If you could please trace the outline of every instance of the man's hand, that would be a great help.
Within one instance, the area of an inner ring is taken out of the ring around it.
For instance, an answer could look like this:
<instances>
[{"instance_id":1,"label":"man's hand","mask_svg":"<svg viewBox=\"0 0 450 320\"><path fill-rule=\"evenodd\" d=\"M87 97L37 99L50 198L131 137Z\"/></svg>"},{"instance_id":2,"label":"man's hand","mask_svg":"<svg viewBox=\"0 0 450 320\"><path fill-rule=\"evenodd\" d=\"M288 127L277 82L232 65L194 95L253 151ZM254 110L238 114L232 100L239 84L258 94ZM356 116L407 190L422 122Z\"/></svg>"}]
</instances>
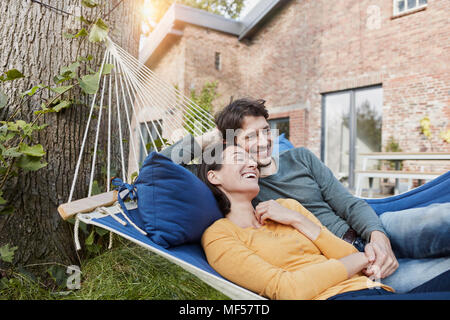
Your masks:
<instances>
[{"instance_id":1,"label":"man's hand","mask_svg":"<svg viewBox=\"0 0 450 320\"><path fill-rule=\"evenodd\" d=\"M398 262L392 250L391 245L389 240L385 234L379 231L375 231L371 233L370 242L366 245L365 249L365 253L368 258L371 265L366 269L364 273L368 276L374 276L380 279L385 278L392 274L398 267Z\"/></svg>"}]
</instances>

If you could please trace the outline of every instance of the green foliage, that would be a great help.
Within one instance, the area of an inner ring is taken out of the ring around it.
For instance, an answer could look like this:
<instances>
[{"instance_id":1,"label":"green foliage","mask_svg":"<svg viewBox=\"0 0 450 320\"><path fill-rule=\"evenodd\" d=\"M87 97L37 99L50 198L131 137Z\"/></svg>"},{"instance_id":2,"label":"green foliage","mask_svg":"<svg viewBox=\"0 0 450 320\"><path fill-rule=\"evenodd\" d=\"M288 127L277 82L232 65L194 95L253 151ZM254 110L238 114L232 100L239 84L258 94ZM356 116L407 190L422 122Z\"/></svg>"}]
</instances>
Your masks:
<instances>
[{"instance_id":1,"label":"green foliage","mask_svg":"<svg viewBox=\"0 0 450 320\"><path fill-rule=\"evenodd\" d=\"M5 262L12 263L12 262L14 258L14 254L18 247L9 247L9 244L3 245L5 246L0 247L0 260L1 260Z\"/></svg>"},{"instance_id":2,"label":"green foliage","mask_svg":"<svg viewBox=\"0 0 450 320\"><path fill-rule=\"evenodd\" d=\"M92 42L100 42L105 40L108 34L109 29L108 27L102 19L98 19L94 25L93 26L89 34L89 41Z\"/></svg>"},{"instance_id":3,"label":"green foliage","mask_svg":"<svg viewBox=\"0 0 450 320\"><path fill-rule=\"evenodd\" d=\"M390 136L386 146L385 149L386 152L401 152L403 151L400 146L398 142L395 140L393 136ZM388 159L387 163L388 163L390 168L393 169L395 169L396 161L391 160L389 161ZM399 170L401 170L403 166L403 164L401 161L400 164Z\"/></svg>"},{"instance_id":4,"label":"green foliage","mask_svg":"<svg viewBox=\"0 0 450 320\"><path fill-rule=\"evenodd\" d=\"M88 8L93 8L98 6L99 4L100 3L96 0L82 0L81 3L84 6Z\"/></svg>"},{"instance_id":5,"label":"green foliage","mask_svg":"<svg viewBox=\"0 0 450 320\"><path fill-rule=\"evenodd\" d=\"M213 13L235 19L239 17L240 13L244 7L246 0L183 0L182 3L192 7L204 10Z\"/></svg>"},{"instance_id":6,"label":"green foliage","mask_svg":"<svg viewBox=\"0 0 450 320\"><path fill-rule=\"evenodd\" d=\"M208 131L208 127L204 126L204 122L210 120L205 115L205 113L211 113L213 106L213 101L219 96L217 90L218 82L216 81L205 83L198 95L195 90L191 90L190 98L196 105L200 107L200 111L195 108L190 108L184 115L184 120L186 125L184 127L189 133L193 134L200 129L202 133ZM204 114L201 110L205 111Z\"/></svg>"},{"instance_id":7,"label":"green foliage","mask_svg":"<svg viewBox=\"0 0 450 320\"><path fill-rule=\"evenodd\" d=\"M0 81L4 82L19 79L24 77L24 76L21 72L16 69L12 69L5 72L4 72L2 76L0 76Z\"/></svg>"},{"instance_id":8,"label":"green foliage","mask_svg":"<svg viewBox=\"0 0 450 320\"><path fill-rule=\"evenodd\" d=\"M33 137L36 137L35 132L42 130L47 127L47 124L37 125L38 120L45 114L62 112L78 102L71 97L71 92L80 88L82 93L89 95L95 94L98 90L101 76L111 73L113 66L109 64L105 64L102 71L94 71L89 64L93 59L92 54L85 57L79 55L76 60L61 68L58 74L53 77L53 83L45 84L41 83L34 85L20 94L20 100L10 98L0 89L0 108L11 107L7 121L0 121L0 215L12 213L14 207L5 200L4 189L8 179L12 176L17 176L20 170L27 171L37 171L48 164L42 159L47 155L42 145L33 141ZM74 34L65 34L64 36L71 41L77 40L81 41L100 42L106 39L109 29L106 23L101 19L92 22L81 16L77 18L85 25ZM46 89L51 96L47 99L41 99L40 107L34 111L30 122L16 118L22 106L38 93ZM0 73L0 82L14 81L26 77L23 73L15 68ZM95 0L84 0L80 3L87 8L93 8L98 6L99 2ZM83 65L90 73L83 75L79 75Z\"/></svg>"}]
</instances>

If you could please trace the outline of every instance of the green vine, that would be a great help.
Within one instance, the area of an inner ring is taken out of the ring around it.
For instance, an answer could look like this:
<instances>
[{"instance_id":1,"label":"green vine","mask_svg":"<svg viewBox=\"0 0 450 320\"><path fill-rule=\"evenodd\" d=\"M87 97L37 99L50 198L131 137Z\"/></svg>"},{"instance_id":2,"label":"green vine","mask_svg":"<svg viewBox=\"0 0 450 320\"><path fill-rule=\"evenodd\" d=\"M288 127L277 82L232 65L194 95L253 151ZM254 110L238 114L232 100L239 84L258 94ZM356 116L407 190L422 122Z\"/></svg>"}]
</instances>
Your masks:
<instances>
[{"instance_id":1,"label":"green vine","mask_svg":"<svg viewBox=\"0 0 450 320\"><path fill-rule=\"evenodd\" d=\"M92 22L83 16L77 16L76 19L81 22L81 28L72 34L68 33L63 33L63 37L71 41L80 40L76 55L76 59L68 65L61 68L53 78L51 83L39 83L20 93L19 100L7 96L0 87L0 109L8 108L11 110L5 121L0 121L0 216L14 213L14 206L4 198L8 179L14 176L18 176L19 172L29 172L36 171L48 165L43 159L46 153L42 145L35 140L35 133L44 130L49 124L37 124L43 115L49 113L58 113L81 102L74 98L77 94L93 95L98 91L101 76L111 73L113 65L104 64L102 69L97 71L92 69L90 64L93 59L93 55L81 56L80 51L83 42L87 40L92 43L100 43L105 41L109 31L109 27L98 15ZM46 90L49 98L43 98L38 102L39 106L31 114L29 122L19 118L21 109L30 102L31 98ZM89 235L85 241L90 254L98 252L99 246L107 239L101 239L99 244L93 242L93 233L103 236L106 232L97 228L89 232L83 225L82 229ZM18 81L26 77L22 72L16 69L11 69L0 73L0 84ZM11 263L17 246L11 248L6 244L0 248L0 260ZM86 8L91 9L99 6L99 0L82 0L81 5ZM103 18L105 18L114 10L110 10ZM84 75L81 70L89 70Z\"/></svg>"},{"instance_id":2,"label":"green vine","mask_svg":"<svg viewBox=\"0 0 450 320\"><path fill-rule=\"evenodd\" d=\"M95 94L98 90L101 76L111 73L113 66L108 64L104 65L102 70L95 71L87 64L94 58L90 55L84 57L78 55L81 44L78 48L76 61L61 68L58 74L53 77L53 83L47 84L40 83L21 93L19 102L14 106L7 103L12 100L0 89L0 109L8 107L12 109L11 114L6 121L0 121L0 214L11 214L15 208L3 198L6 183L10 177L18 175L19 171L36 171L48 165L42 160L46 153L42 145L32 140L35 132L45 129L49 124L37 124L44 114L60 112L76 104L77 100L71 98L73 92L78 89L83 93L89 95ZM103 42L107 37L109 30L108 25L99 17L91 21L82 16L76 17L82 24L82 28L74 34L65 33L64 37L71 40L80 39L95 43ZM42 100L39 109L33 112L30 122L18 118L18 114L24 105L29 102L31 98L44 90L48 90L50 97ZM0 77L0 83L15 81L25 78L24 74L16 69L11 69L4 72ZM94 8L99 5L97 1L91 0L84 0L80 3L87 8ZM90 72L84 75L80 75L80 70L84 65Z\"/></svg>"}]
</instances>

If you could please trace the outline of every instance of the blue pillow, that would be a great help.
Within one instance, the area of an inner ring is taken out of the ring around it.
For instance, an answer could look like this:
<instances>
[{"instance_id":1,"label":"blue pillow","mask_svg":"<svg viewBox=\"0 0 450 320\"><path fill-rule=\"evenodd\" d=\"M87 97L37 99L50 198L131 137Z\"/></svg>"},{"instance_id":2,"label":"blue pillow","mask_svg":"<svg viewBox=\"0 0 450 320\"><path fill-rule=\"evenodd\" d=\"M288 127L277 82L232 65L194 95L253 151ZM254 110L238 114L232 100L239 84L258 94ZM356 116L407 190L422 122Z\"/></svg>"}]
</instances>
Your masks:
<instances>
[{"instance_id":1,"label":"blue pillow","mask_svg":"<svg viewBox=\"0 0 450 320\"><path fill-rule=\"evenodd\" d=\"M281 154L283 152L290 149L294 148L293 144L285 137L285 133L283 133L277 137L274 141L274 146L272 154L273 155Z\"/></svg>"},{"instance_id":2,"label":"blue pillow","mask_svg":"<svg viewBox=\"0 0 450 320\"><path fill-rule=\"evenodd\" d=\"M183 167L175 163L170 159L153 151L145 160L138 176L134 184L137 190L137 201L139 213L143 224L143 229L148 233L148 237L155 243L166 248L190 242L199 242L204 231L215 221L223 216L211 191L200 179Z\"/></svg>"}]
</instances>

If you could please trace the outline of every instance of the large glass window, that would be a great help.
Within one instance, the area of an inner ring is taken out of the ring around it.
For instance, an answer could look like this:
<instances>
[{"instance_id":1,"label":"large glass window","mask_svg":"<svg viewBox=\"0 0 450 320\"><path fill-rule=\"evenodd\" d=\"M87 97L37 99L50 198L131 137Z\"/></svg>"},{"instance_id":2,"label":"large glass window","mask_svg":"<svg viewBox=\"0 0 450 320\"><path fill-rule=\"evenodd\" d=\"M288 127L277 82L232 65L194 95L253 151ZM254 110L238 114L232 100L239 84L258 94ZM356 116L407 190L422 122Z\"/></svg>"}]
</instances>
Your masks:
<instances>
[{"instance_id":1,"label":"large glass window","mask_svg":"<svg viewBox=\"0 0 450 320\"><path fill-rule=\"evenodd\" d=\"M354 171L362 168L361 153L378 152L382 151L381 140L382 118L382 86L371 87L326 94L323 95L323 115L322 138L322 159L326 165L330 168L337 178L350 188L354 187Z\"/></svg>"}]
</instances>

